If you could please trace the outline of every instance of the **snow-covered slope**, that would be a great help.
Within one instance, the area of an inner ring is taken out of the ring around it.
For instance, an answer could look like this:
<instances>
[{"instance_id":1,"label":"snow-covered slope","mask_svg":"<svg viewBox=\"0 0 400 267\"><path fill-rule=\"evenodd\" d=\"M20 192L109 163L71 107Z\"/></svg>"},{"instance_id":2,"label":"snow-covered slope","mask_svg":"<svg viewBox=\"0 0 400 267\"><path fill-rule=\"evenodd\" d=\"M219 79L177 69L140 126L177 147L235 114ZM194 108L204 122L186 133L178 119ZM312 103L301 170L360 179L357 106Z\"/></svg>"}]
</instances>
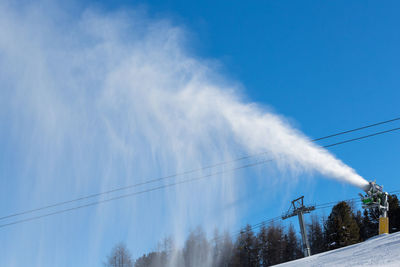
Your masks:
<instances>
[{"instance_id":1,"label":"snow-covered slope","mask_svg":"<svg viewBox=\"0 0 400 267\"><path fill-rule=\"evenodd\" d=\"M361 243L330 251L311 256L311 257L301 259L278 265L279 266L294 266L298 267L303 266L375 266L400 266L400 232L394 234L378 236Z\"/></svg>"}]
</instances>

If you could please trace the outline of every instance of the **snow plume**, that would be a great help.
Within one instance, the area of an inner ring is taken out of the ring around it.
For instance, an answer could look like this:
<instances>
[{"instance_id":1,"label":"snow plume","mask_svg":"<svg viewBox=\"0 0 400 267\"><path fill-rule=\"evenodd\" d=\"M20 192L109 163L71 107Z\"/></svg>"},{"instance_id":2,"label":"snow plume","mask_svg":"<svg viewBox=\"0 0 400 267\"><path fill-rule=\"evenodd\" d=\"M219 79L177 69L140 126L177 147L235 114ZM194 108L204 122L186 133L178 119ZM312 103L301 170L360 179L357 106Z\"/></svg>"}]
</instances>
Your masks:
<instances>
[{"instance_id":1,"label":"snow plume","mask_svg":"<svg viewBox=\"0 0 400 267\"><path fill-rule=\"evenodd\" d=\"M242 154L265 152L279 170L289 170L295 173L316 173L361 187L368 183L349 167L295 129L282 117L252 103L246 103L238 93L243 90L239 84L222 77L217 63L210 60L203 60L190 55L184 29L162 19L150 19L143 10L110 13L88 8L74 17L47 2L23 7L2 2L0 6L0 114L2 145L1 166L9 166L5 172L8 178L1 181L2 198L13 201L3 210L8 213L113 188L145 181L151 178L185 171L218 162L231 160ZM11 229L7 238L14 241L2 257L22 263L22 259L14 254L21 242L35 248L38 239L41 245L31 256L42 266L61 266L60 262L67 262L67 254L61 249L46 259L40 252L51 245L51 238L45 235L54 231L60 238L68 239L76 249L89 248L90 257L83 265L93 265L106 249L99 244L107 242L115 244L122 238L148 240L156 240L162 233L173 232L179 241L191 226L217 221L221 227L229 227L236 218L232 208L221 218L215 218L215 212L235 200L236 188L244 188L246 181L235 179L240 173L227 172L217 177L147 194L65 216L62 220L56 216L26 226L25 230ZM105 229L128 229L119 236ZM160 182L189 178L194 176L187 175ZM208 174L208 169L196 173L195 177ZM73 11L79 8L69 6L62 9ZM34 235L29 243L25 238L27 234ZM271 182L263 175L264 183ZM43 223L46 227L38 229Z\"/></svg>"}]
</instances>

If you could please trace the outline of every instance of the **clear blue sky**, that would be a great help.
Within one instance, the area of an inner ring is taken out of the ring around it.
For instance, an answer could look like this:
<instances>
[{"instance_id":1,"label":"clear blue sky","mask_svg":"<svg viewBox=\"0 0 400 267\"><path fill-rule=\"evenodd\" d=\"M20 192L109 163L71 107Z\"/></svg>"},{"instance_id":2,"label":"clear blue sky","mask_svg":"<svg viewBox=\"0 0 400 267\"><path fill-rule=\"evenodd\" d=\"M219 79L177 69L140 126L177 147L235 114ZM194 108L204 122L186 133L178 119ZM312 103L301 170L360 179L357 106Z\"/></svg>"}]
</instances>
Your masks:
<instances>
[{"instance_id":1,"label":"clear blue sky","mask_svg":"<svg viewBox=\"0 0 400 267\"><path fill-rule=\"evenodd\" d=\"M187 46L195 57L217 61L225 77L242 83L246 100L270 107L278 113L287 117L301 130L312 138L323 136L400 116L400 20L399 15L400 3L396 1L209 1L83 1L65 6L65 10L78 18L84 9L92 7L108 12L124 9L145 9L150 19L165 19L187 31ZM116 242L125 241L135 257L155 247L158 241L168 234L168 229L152 232L154 228L162 228L159 224L149 225L143 230L119 228L107 231L106 238L92 241L99 243L93 248L97 253L86 252L78 239L98 226L85 220L93 211L83 211L44 219L40 221L0 229L0 242L5 246L21 228L32 234L26 236L26 245L21 245L21 249L28 251L26 263L32 260L30 266L39 266L39 262L45 266L84 266L98 259L87 260L88 255L104 255L98 261L98 266ZM306 177L288 197L286 192L278 192L283 189L271 187L267 191L261 190L255 185L240 193L235 204L240 213L233 231L247 223L256 223L279 214L290 205L281 202L282 195L290 199L304 195L307 203L322 203L357 197L359 189L317 176L310 179ZM329 150L368 179L375 179L389 191L400 190L400 132L395 132L335 147ZM0 132L0 172L3 215L12 212L7 203L14 199L9 188L30 187L22 178L28 175L19 171L19 154L9 146L15 141L11 131ZM37 258L50 253L48 240L53 238L53 247L58 247L50 261L44 261ZM356 134L350 134L349 138L368 133L400 126L400 121L392 124ZM46 241L32 248L39 228L41 235L48 235ZM60 236L54 230L46 232L47 224L58 224ZM0 117L0 125L10 125L9 119L4 112ZM70 215L78 224L59 223ZM57 198L53 195L41 203L50 203ZM60 170L73 176L73 170ZM320 144L327 144L340 139L332 139ZM97 175L93 169L88 175ZM251 179L252 171L246 174ZM23 251L18 255L23 258ZM3 98L8 94L4 91Z\"/></svg>"}]
</instances>

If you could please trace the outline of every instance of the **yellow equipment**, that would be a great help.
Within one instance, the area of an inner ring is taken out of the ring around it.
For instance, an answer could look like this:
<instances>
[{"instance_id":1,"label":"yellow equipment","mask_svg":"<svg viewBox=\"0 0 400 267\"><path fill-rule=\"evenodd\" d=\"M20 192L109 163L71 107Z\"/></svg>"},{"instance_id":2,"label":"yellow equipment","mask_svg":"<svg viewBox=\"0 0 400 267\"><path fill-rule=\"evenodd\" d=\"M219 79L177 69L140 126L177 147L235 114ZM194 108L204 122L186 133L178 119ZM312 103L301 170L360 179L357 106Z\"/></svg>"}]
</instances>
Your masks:
<instances>
[{"instance_id":1,"label":"yellow equipment","mask_svg":"<svg viewBox=\"0 0 400 267\"><path fill-rule=\"evenodd\" d=\"M389 232L389 218L387 217L380 217L379 220L379 235L384 234L388 234Z\"/></svg>"}]
</instances>

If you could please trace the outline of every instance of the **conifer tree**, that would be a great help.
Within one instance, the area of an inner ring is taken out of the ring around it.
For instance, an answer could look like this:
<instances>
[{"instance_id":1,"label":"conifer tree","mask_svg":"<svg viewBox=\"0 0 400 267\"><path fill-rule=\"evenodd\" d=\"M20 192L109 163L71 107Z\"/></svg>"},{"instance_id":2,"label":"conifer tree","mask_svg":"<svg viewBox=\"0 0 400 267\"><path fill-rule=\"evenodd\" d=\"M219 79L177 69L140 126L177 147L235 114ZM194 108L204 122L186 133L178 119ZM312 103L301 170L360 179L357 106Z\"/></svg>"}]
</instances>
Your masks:
<instances>
[{"instance_id":1,"label":"conifer tree","mask_svg":"<svg viewBox=\"0 0 400 267\"><path fill-rule=\"evenodd\" d=\"M378 235L379 212L378 212L375 210L365 209L363 215L363 226L365 230L365 240L376 235Z\"/></svg>"},{"instance_id":2,"label":"conifer tree","mask_svg":"<svg viewBox=\"0 0 400 267\"><path fill-rule=\"evenodd\" d=\"M212 266L217 267L227 267L231 266L233 251L233 247L232 240L228 232L227 232L222 236L219 235L217 231L216 231L214 235L214 239L213 252Z\"/></svg>"},{"instance_id":3,"label":"conifer tree","mask_svg":"<svg viewBox=\"0 0 400 267\"><path fill-rule=\"evenodd\" d=\"M258 253L259 261L260 266L265 267L263 266L268 266L268 261L267 242L268 242L267 237L267 229L265 225L262 225L259 232L257 236L257 249Z\"/></svg>"},{"instance_id":4,"label":"conifer tree","mask_svg":"<svg viewBox=\"0 0 400 267\"><path fill-rule=\"evenodd\" d=\"M272 224L268 227L267 231L267 235L266 252L268 256L268 265L272 265L280 263L283 259L282 255L284 242L283 229L281 225L276 225Z\"/></svg>"},{"instance_id":5,"label":"conifer tree","mask_svg":"<svg viewBox=\"0 0 400 267\"><path fill-rule=\"evenodd\" d=\"M208 241L206 238L205 234L201 228L197 228L196 230L190 233L185 243L183 250L183 256L186 267L194 267L203 265L210 261L209 254L209 249L210 249Z\"/></svg>"},{"instance_id":6,"label":"conifer tree","mask_svg":"<svg viewBox=\"0 0 400 267\"><path fill-rule=\"evenodd\" d=\"M310 244L311 254L317 254L325 251L326 249L326 245L325 238L321 225L317 216L312 216L311 220L311 224L308 227L308 239Z\"/></svg>"},{"instance_id":7,"label":"conifer tree","mask_svg":"<svg viewBox=\"0 0 400 267\"><path fill-rule=\"evenodd\" d=\"M389 209L388 213L389 221L389 229L390 233L400 231L400 210L399 201L396 195L389 195L388 201L389 203Z\"/></svg>"},{"instance_id":8,"label":"conifer tree","mask_svg":"<svg viewBox=\"0 0 400 267\"><path fill-rule=\"evenodd\" d=\"M359 227L359 231L360 241L363 241L367 239L367 233L366 228L364 224L364 219L362 214L361 211L358 210L355 215L355 219L358 226Z\"/></svg>"},{"instance_id":9,"label":"conifer tree","mask_svg":"<svg viewBox=\"0 0 400 267\"><path fill-rule=\"evenodd\" d=\"M294 260L298 258L302 257L302 253L299 242L296 235L294 228L292 224L290 224L287 232L284 236L283 253L282 262Z\"/></svg>"},{"instance_id":10,"label":"conifer tree","mask_svg":"<svg viewBox=\"0 0 400 267\"><path fill-rule=\"evenodd\" d=\"M328 243L329 249L334 249L357 243L360 238L359 232L359 228L355 219L352 211L349 205L345 202L340 202L334 206L330 215L329 216L325 226L326 232L326 236Z\"/></svg>"},{"instance_id":11,"label":"conifer tree","mask_svg":"<svg viewBox=\"0 0 400 267\"><path fill-rule=\"evenodd\" d=\"M237 239L235 247L235 251L233 261L233 266L250 267L258 267L259 263L256 238L252 229L250 225L247 225L245 229L241 231L240 235Z\"/></svg>"}]
</instances>

